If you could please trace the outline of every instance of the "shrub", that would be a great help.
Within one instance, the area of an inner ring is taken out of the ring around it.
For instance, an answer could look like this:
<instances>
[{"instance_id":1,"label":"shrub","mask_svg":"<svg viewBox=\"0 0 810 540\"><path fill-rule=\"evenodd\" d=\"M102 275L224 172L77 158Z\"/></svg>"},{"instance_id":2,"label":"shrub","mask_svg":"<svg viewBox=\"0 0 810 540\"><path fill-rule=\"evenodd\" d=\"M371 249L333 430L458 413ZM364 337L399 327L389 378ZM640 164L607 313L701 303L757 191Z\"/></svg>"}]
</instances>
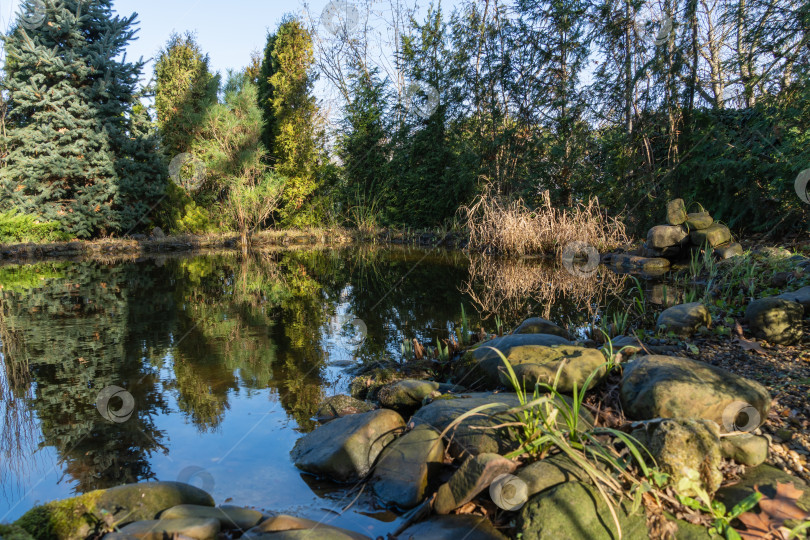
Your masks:
<instances>
[{"instance_id":1,"label":"shrub","mask_svg":"<svg viewBox=\"0 0 810 540\"><path fill-rule=\"evenodd\" d=\"M52 221L41 221L36 216L28 214L22 214L15 210L11 210L0 214L0 243L35 242L49 242L70 240L70 235L66 233L58 222Z\"/></svg>"}]
</instances>

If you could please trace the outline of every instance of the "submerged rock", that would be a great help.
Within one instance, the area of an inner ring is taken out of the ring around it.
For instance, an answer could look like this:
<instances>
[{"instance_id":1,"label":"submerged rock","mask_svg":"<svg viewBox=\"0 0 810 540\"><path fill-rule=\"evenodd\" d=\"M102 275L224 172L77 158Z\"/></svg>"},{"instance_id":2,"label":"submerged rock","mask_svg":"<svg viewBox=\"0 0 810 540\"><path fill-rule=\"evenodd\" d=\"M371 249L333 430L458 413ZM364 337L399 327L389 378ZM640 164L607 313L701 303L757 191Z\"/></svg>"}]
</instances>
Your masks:
<instances>
[{"instance_id":1,"label":"submerged rock","mask_svg":"<svg viewBox=\"0 0 810 540\"><path fill-rule=\"evenodd\" d=\"M242 538L260 540L265 540L303 538L314 538L328 540L370 540L368 536L345 529L328 525L317 521L282 514L269 518L246 532Z\"/></svg>"},{"instance_id":2,"label":"submerged rock","mask_svg":"<svg viewBox=\"0 0 810 540\"><path fill-rule=\"evenodd\" d=\"M801 304L782 298L771 297L754 300L748 306L745 313L745 317L751 330L755 337L766 340L771 343L782 345L792 345L800 342L803 334L803 325L804 309Z\"/></svg>"},{"instance_id":3,"label":"submerged rock","mask_svg":"<svg viewBox=\"0 0 810 540\"><path fill-rule=\"evenodd\" d=\"M625 414L631 419L642 420L661 418L688 418L712 420L720 425L722 431L753 430L764 422L770 407L771 398L766 388L758 383L706 363L679 357L653 355L638 357L625 365L623 378L620 387L620 395Z\"/></svg>"},{"instance_id":4,"label":"submerged rock","mask_svg":"<svg viewBox=\"0 0 810 540\"><path fill-rule=\"evenodd\" d=\"M117 539L162 540L169 538L182 537L197 540L215 540L220 530L220 523L217 519L207 518L181 518L175 519L147 520L134 522L120 529L118 533L107 535L103 538Z\"/></svg>"},{"instance_id":5,"label":"submerged rock","mask_svg":"<svg viewBox=\"0 0 810 540\"><path fill-rule=\"evenodd\" d=\"M298 468L313 474L326 476L338 482L354 481L365 477L379 454L396 436L405 424L401 416L392 410L381 409L373 411L341 417L317 428L297 441L291 452L291 457Z\"/></svg>"},{"instance_id":6,"label":"submerged rock","mask_svg":"<svg viewBox=\"0 0 810 540\"><path fill-rule=\"evenodd\" d=\"M436 474L443 464L444 444L438 431L427 425L419 425L393 442L382 452L372 474L373 489L378 498L388 505L393 505L402 509L407 509L415 506L421 502L427 494L429 482Z\"/></svg>"},{"instance_id":7,"label":"submerged rock","mask_svg":"<svg viewBox=\"0 0 810 540\"><path fill-rule=\"evenodd\" d=\"M328 398L319 404L316 414L316 418L319 422L323 422L347 415L368 412L375 408L370 404L347 395L339 394Z\"/></svg>"},{"instance_id":8,"label":"submerged rock","mask_svg":"<svg viewBox=\"0 0 810 540\"><path fill-rule=\"evenodd\" d=\"M617 528L608 506L596 488L579 482L567 482L532 496L519 513L517 524L524 540L558 540L572 538L594 540L615 540L619 537ZM645 515L643 511L631 515L628 503L619 503L615 508L623 538L630 539L648 538Z\"/></svg>"},{"instance_id":9,"label":"submerged rock","mask_svg":"<svg viewBox=\"0 0 810 540\"><path fill-rule=\"evenodd\" d=\"M490 485L498 476L511 473L517 468L515 463L497 454L489 453L482 453L466 460L447 482L439 487L433 503L433 509L438 514L446 514L470 501Z\"/></svg>"},{"instance_id":10,"label":"submerged rock","mask_svg":"<svg viewBox=\"0 0 810 540\"><path fill-rule=\"evenodd\" d=\"M160 513L160 520L171 519L196 518L211 519L216 519L224 529L239 529L246 530L256 525L263 520L264 516L260 511L235 506L227 505L216 507L193 505L178 505Z\"/></svg>"},{"instance_id":11,"label":"submerged rock","mask_svg":"<svg viewBox=\"0 0 810 540\"><path fill-rule=\"evenodd\" d=\"M541 334L556 335L570 340L569 332L556 324L548 320L537 317L524 320L513 332L513 334Z\"/></svg>"},{"instance_id":12,"label":"submerged rock","mask_svg":"<svg viewBox=\"0 0 810 540\"><path fill-rule=\"evenodd\" d=\"M445 515L433 516L426 520L411 526L397 537L401 540L421 540L425 539L436 540L506 540L506 536L499 532L487 518L469 514Z\"/></svg>"},{"instance_id":13,"label":"submerged rock","mask_svg":"<svg viewBox=\"0 0 810 540\"><path fill-rule=\"evenodd\" d=\"M709 326L711 322L711 317L709 311L702 303L694 302L695 303L681 304L665 309L659 316L656 323L656 328L663 327L666 332L672 332L681 337L688 337L692 335L702 326Z\"/></svg>"},{"instance_id":14,"label":"submerged rock","mask_svg":"<svg viewBox=\"0 0 810 540\"><path fill-rule=\"evenodd\" d=\"M471 393L451 399L440 399L423 407L415 413L412 419L415 425L426 424L442 433L462 415L476 408L486 405L491 406L478 414L467 417L447 432L446 436L451 454L457 458L468 454L493 453L504 454L519 448L519 443L514 432L506 427L494 428L506 422L513 422L519 419L516 414L504 414L507 410L521 405L515 393ZM593 417L584 409L580 415L583 428L592 425Z\"/></svg>"}]
</instances>

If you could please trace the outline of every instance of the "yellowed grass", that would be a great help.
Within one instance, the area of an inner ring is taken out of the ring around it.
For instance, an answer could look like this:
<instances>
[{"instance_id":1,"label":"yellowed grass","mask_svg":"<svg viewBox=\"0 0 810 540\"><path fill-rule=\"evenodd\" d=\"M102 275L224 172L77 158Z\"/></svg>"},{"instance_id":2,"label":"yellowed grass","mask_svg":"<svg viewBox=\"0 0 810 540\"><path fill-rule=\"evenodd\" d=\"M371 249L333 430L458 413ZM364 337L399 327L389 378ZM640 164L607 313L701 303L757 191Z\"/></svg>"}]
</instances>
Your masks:
<instances>
[{"instance_id":1,"label":"yellowed grass","mask_svg":"<svg viewBox=\"0 0 810 540\"><path fill-rule=\"evenodd\" d=\"M470 248L487 250L510 255L545 254L559 253L571 242L583 242L602 252L610 250L629 241L624 224L617 218L609 218L599 206L598 199L592 198L585 204L581 204L571 210L555 208L547 191L544 195L543 204L536 210L529 208L522 199L505 200L488 189L474 200L472 204L461 209L470 237Z\"/></svg>"}]
</instances>

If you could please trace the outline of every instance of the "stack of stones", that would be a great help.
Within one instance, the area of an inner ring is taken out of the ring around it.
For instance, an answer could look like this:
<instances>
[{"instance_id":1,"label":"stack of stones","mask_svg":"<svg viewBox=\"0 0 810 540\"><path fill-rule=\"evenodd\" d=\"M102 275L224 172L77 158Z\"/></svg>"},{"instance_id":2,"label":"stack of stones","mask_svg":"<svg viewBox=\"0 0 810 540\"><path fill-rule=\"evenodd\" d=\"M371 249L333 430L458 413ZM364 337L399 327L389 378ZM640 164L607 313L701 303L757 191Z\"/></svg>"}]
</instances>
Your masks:
<instances>
[{"instance_id":1,"label":"stack of stones","mask_svg":"<svg viewBox=\"0 0 810 540\"><path fill-rule=\"evenodd\" d=\"M743 253L740 243L733 242L730 230L724 225L715 222L712 216L707 212L687 213L683 199L674 199L667 204L667 225L658 225L651 228L648 233L642 255L646 257L662 257L672 260L680 258L694 248L705 247L710 249L723 260Z\"/></svg>"}]
</instances>

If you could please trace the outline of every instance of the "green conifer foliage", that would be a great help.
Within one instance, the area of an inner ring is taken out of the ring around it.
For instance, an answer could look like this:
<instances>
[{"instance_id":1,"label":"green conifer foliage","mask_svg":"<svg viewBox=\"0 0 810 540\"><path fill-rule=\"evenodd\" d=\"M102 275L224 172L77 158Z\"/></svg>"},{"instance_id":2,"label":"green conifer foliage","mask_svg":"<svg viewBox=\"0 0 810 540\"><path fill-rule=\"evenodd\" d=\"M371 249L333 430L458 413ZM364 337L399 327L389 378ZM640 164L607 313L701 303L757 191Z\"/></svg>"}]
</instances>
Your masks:
<instances>
[{"instance_id":1,"label":"green conifer foliage","mask_svg":"<svg viewBox=\"0 0 810 540\"><path fill-rule=\"evenodd\" d=\"M3 39L6 51L5 82L9 104L5 144L8 150L5 166L0 173L0 206L60 222L69 233L78 237L124 233L149 219L144 217L161 192L166 180L154 149L155 142L143 127L143 116L133 113L136 89L143 63L126 61L125 47L135 36L136 14L126 17L114 16L111 0L44 0L46 17L40 26L17 24ZM30 1L22 7L23 14L29 14L37 7Z\"/></svg>"}]
</instances>

